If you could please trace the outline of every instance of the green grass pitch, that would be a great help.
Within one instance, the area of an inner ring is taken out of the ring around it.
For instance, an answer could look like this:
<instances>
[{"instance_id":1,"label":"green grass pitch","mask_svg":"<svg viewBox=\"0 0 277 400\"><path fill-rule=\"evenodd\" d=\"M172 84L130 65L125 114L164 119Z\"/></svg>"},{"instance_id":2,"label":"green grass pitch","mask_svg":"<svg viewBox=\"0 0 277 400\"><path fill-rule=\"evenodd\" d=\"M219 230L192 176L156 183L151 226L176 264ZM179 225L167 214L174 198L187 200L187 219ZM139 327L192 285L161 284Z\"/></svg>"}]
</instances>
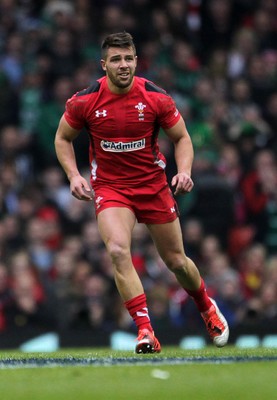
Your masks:
<instances>
[{"instance_id":1,"label":"green grass pitch","mask_svg":"<svg viewBox=\"0 0 277 400\"><path fill-rule=\"evenodd\" d=\"M0 351L0 400L102 400L149 400L182 400L274 400L277 395L277 349L258 348L254 349L240 349L230 346L223 349L208 347L202 350L183 350L179 348L164 347L161 354L136 355L132 352L115 351L110 349L70 349L52 353L25 353L13 351Z\"/></svg>"}]
</instances>

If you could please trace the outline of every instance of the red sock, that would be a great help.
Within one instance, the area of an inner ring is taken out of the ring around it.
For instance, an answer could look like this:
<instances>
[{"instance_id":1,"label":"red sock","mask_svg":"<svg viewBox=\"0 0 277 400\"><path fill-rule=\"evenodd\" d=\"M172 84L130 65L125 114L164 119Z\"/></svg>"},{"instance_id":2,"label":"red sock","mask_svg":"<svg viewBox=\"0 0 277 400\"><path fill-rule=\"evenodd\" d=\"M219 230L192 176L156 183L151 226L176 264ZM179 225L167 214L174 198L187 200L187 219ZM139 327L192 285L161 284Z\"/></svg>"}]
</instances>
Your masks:
<instances>
[{"instance_id":1,"label":"red sock","mask_svg":"<svg viewBox=\"0 0 277 400\"><path fill-rule=\"evenodd\" d=\"M133 319L138 329L142 329L146 328L150 330L151 331L153 331L148 313L148 310L146 300L146 296L143 292L143 294L137 296L129 300L124 303L130 315Z\"/></svg>"},{"instance_id":2,"label":"red sock","mask_svg":"<svg viewBox=\"0 0 277 400\"><path fill-rule=\"evenodd\" d=\"M207 294L204 281L201 277L201 284L198 290L190 290L186 289L187 293L192 297L198 309L201 313L207 311L212 305L212 303L210 299Z\"/></svg>"}]
</instances>

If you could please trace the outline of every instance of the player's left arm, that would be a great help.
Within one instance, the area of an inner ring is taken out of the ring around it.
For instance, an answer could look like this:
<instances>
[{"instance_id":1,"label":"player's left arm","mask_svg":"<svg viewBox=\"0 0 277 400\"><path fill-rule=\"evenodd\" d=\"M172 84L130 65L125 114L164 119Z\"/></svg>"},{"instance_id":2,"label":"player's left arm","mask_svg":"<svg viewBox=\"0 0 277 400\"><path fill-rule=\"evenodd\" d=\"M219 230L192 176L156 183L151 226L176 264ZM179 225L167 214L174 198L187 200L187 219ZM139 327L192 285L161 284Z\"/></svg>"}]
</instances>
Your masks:
<instances>
[{"instance_id":1,"label":"player's left arm","mask_svg":"<svg viewBox=\"0 0 277 400\"><path fill-rule=\"evenodd\" d=\"M175 195L189 192L193 189L194 184L191 178L191 172L194 154L192 142L188 132L184 121L182 116L172 128L165 129L166 134L174 144L175 150L175 160L177 168L177 173L172 179L171 183L175 188Z\"/></svg>"}]
</instances>

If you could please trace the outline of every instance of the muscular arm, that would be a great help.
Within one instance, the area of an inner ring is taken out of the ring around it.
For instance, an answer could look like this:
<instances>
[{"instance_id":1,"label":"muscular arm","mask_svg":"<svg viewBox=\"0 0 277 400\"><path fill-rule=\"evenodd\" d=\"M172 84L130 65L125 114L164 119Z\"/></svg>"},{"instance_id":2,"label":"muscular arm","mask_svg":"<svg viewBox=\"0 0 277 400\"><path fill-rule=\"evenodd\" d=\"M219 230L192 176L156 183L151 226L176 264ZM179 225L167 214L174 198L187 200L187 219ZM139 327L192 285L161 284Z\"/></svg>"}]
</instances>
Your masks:
<instances>
[{"instance_id":1,"label":"muscular arm","mask_svg":"<svg viewBox=\"0 0 277 400\"><path fill-rule=\"evenodd\" d=\"M172 128L165 130L167 135L172 141L175 147L175 158L177 169L177 174L173 177L171 182L172 186L176 186L174 195L175 194L190 192L192 189L194 184L191 178L191 171L194 154L192 143L184 122L183 118L182 117Z\"/></svg>"},{"instance_id":2,"label":"muscular arm","mask_svg":"<svg viewBox=\"0 0 277 400\"><path fill-rule=\"evenodd\" d=\"M73 140L79 135L79 131L72 128L66 121L64 117L62 117L59 123L55 138L55 148L57 157L67 176L70 182L70 188L72 195L79 199L88 201L92 200L91 191L90 187L86 180L81 176L77 166L75 154L73 146Z\"/></svg>"}]
</instances>

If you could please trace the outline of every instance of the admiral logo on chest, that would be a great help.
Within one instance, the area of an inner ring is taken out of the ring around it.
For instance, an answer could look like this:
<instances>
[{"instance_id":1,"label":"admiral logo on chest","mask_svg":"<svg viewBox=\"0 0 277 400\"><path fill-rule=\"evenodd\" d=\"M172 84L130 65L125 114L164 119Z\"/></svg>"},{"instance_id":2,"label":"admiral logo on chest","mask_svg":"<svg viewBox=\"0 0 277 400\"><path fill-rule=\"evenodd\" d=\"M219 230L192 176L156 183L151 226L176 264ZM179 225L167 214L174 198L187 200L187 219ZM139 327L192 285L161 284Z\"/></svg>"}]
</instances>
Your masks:
<instances>
[{"instance_id":1,"label":"admiral logo on chest","mask_svg":"<svg viewBox=\"0 0 277 400\"><path fill-rule=\"evenodd\" d=\"M127 142L117 141L119 142L113 141L102 140L100 144L102 148L104 151L113 152L127 152L136 151L145 148L145 138L135 141Z\"/></svg>"}]
</instances>

